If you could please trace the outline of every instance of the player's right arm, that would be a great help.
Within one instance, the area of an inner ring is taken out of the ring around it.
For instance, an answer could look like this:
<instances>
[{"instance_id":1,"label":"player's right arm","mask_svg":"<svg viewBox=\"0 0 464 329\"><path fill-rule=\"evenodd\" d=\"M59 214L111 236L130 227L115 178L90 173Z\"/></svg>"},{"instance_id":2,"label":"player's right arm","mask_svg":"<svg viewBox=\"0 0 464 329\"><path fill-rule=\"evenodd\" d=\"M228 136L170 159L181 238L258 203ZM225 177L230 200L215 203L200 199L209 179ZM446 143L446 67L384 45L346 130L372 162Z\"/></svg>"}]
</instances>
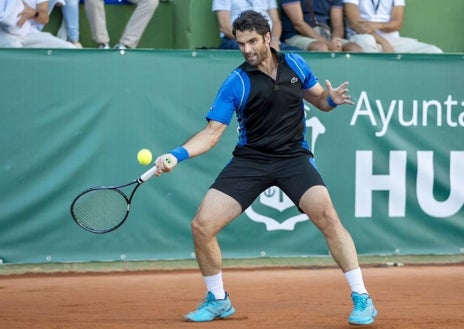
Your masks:
<instances>
[{"instance_id":1,"label":"player's right arm","mask_svg":"<svg viewBox=\"0 0 464 329\"><path fill-rule=\"evenodd\" d=\"M154 161L158 169L156 173L157 176L165 172L171 171L179 162L189 158L197 156L207 152L217 144L227 127L227 125L210 119L205 127L190 138L182 145L168 153L161 155Z\"/></svg>"},{"instance_id":2,"label":"player's right arm","mask_svg":"<svg viewBox=\"0 0 464 329\"><path fill-rule=\"evenodd\" d=\"M206 115L207 123L205 127L190 138L182 145L172 150L168 153L160 156L155 160L155 164L158 168L155 174L158 176L164 172L169 172L180 162L189 158L197 156L207 152L217 144L229 124L236 109L240 107L246 94L244 87L247 83L240 74L241 70L234 70L223 83L219 89L217 95L213 104Z\"/></svg>"},{"instance_id":3,"label":"player's right arm","mask_svg":"<svg viewBox=\"0 0 464 329\"><path fill-rule=\"evenodd\" d=\"M183 146L187 151L189 153L189 157L194 157L202 154L207 152L217 144L227 127L227 125L214 120L210 120L207 124L202 130L198 132L186 142Z\"/></svg>"}]
</instances>

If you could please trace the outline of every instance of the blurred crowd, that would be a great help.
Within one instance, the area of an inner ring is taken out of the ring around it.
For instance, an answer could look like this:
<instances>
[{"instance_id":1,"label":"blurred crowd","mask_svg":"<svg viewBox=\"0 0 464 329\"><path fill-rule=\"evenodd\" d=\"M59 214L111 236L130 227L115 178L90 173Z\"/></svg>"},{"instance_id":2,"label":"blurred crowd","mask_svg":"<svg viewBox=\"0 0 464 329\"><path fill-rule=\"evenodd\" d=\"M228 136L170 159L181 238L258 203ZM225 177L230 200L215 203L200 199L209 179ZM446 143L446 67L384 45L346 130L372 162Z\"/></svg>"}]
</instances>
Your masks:
<instances>
[{"instance_id":1,"label":"blurred crowd","mask_svg":"<svg viewBox=\"0 0 464 329\"><path fill-rule=\"evenodd\" d=\"M279 0L212 0L212 10L217 17L221 42L216 48L223 49L239 49L232 33L232 23L240 12L251 9L261 13L268 19L272 32L271 46L278 50L351 52L443 53L439 47L412 38L401 36L400 31L404 21L405 0ZM79 20L79 6L83 4L95 47L102 49L121 49L136 48L154 14L162 0L0 0L0 48L81 48ZM125 26L119 40L112 45L108 31L105 8L111 2L133 4L135 8ZM62 21L58 32L54 35L43 30L44 26L49 23L51 12L56 8L62 12Z\"/></svg>"}]
</instances>

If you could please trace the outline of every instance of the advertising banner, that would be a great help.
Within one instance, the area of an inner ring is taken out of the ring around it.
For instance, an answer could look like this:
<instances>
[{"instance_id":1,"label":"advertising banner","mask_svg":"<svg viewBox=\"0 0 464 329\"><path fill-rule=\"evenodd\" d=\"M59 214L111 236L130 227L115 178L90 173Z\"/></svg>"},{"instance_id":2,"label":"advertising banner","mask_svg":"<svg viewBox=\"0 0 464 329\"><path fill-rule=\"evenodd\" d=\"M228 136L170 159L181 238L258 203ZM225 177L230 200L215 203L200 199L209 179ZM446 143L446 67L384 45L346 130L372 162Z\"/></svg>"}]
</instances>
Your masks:
<instances>
[{"instance_id":1,"label":"advertising banner","mask_svg":"<svg viewBox=\"0 0 464 329\"><path fill-rule=\"evenodd\" d=\"M142 148L149 148L155 157L181 144L206 124L205 116L222 82L244 60L239 51L193 51L131 50L126 51L1 49L0 54L1 119L0 124L0 257L5 263L170 259L185 259L194 257L190 223L204 195L216 176L229 160L237 139L237 124L233 121L218 145L206 154L181 163L173 172L154 178L140 187L134 198L128 220L114 232L99 235L82 230L71 219L69 207L74 196L90 186L121 184L136 178L148 168L137 163L136 154ZM334 87L349 80L349 92L355 104L340 106L330 113L320 112L310 104L305 104L307 139L314 153L317 166L324 179L341 220L355 241L359 255L404 254L458 254L464 252L464 61L463 55L359 54L302 53L323 86L328 79ZM225 258L258 257L316 256L329 254L325 240L320 232L277 187L272 187L262 193L248 209L217 236Z\"/></svg>"}]
</instances>

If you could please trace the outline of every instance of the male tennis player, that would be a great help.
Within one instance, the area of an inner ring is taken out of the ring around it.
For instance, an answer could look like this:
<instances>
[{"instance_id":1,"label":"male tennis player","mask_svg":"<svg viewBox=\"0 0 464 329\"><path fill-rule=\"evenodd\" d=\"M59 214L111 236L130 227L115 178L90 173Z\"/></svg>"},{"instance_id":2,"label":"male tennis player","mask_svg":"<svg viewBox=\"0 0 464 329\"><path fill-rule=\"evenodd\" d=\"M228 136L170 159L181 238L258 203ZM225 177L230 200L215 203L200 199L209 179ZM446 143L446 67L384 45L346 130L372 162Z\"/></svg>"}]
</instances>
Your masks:
<instances>
[{"instance_id":1,"label":"male tennis player","mask_svg":"<svg viewBox=\"0 0 464 329\"><path fill-rule=\"evenodd\" d=\"M185 316L186 321L200 322L229 317L235 312L228 294L224 289L222 278L222 257L216 235L229 223L241 214L263 191L272 186L280 187L321 231L326 239L332 256L343 272L351 288L354 307L349 318L350 324L371 324L377 312L365 288L353 240L340 221L323 180L314 166L313 156L304 137L305 123L303 98L322 111L327 112L342 104L354 104L350 99L346 82L334 89L326 80L327 91L321 86L308 65L300 55L279 53L270 47L271 35L268 22L262 15L252 10L241 13L233 24L233 32L245 60L223 83L207 116L207 125L182 145L156 159L157 175L170 171L179 162L206 152L215 146L236 112L239 125L239 138L231 160L219 175L206 194L192 222L192 227L196 257L207 288L207 296L197 309Z\"/></svg>"}]
</instances>

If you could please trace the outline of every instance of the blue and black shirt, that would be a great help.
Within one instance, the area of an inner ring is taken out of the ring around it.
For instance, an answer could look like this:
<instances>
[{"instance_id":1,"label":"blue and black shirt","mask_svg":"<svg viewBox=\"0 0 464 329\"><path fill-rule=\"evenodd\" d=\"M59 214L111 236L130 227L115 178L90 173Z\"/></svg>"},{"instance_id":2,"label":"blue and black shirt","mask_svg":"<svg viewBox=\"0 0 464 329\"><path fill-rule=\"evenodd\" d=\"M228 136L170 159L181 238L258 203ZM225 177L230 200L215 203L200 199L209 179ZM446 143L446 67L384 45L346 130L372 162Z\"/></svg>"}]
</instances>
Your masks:
<instances>
[{"instance_id":1,"label":"blue and black shirt","mask_svg":"<svg viewBox=\"0 0 464 329\"><path fill-rule=\"evenodd\" d=\"M238 120L239 130L238 143L233 155L260 154L269 156L291 156L302 153L311 154L305 136L306 126L303 99L303 90L310 89L318 83L318 79L314 75L310 67L300 55L293 53L279 53L271 48L278 61L277 75L275 80L255 67L245 62L235 69L223 83L210 110L206 115L207 120L213 120L228 125L235 111Z\"/></svg>"}]
</instances>

